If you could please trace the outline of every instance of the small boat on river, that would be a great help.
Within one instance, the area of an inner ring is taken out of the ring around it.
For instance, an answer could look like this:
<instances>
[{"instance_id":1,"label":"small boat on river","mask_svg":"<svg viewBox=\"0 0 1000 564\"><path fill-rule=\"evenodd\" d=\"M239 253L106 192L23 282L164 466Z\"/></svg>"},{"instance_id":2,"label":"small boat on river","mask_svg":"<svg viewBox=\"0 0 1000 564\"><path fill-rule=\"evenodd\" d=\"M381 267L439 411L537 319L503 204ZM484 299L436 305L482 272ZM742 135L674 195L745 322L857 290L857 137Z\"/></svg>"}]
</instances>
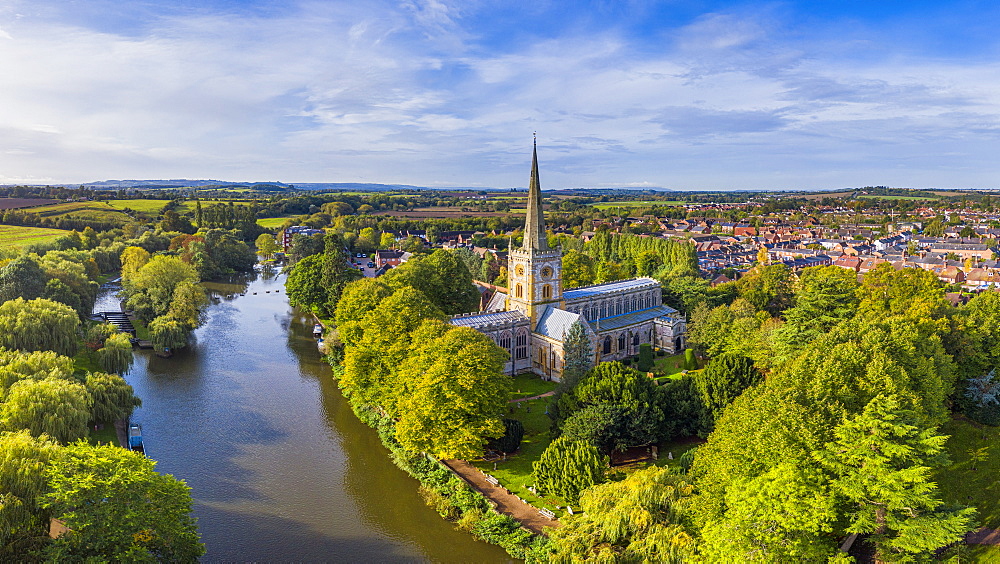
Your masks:
<instances>
[{"instance_id":1,"label":"small boat on river","mask_svg":"<svg viewBox=\"0 0 1000 564\"><path fill-rule=\"evenodd\" d=\"M128 432L128 446L130 450L144 454L144 446L141 427L138 423L129 423Z\"/></svg>"},{"instance_id":2,"label":"small boat on river","mask_svg":"<svg viewBox=\"0 0 1000 564\"><path fill-rule=\"evenodd\" d=\"M314 325L313 332L313 336L316 338L321 338L323 334L323 329L324 329L322 325L318 323Z\"/></svg>"}]
</instances>

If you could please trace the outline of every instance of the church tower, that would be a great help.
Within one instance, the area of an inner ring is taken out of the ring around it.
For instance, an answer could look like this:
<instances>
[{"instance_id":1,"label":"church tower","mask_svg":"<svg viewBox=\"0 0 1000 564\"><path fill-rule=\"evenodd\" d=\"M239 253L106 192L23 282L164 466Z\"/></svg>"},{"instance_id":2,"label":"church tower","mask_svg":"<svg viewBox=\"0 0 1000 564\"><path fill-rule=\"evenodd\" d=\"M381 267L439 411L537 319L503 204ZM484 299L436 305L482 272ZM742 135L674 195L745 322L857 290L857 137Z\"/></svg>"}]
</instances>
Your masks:
<instances>
[{"instance_id":1,"label":"church tower","mask_svg":"<svg viewBox=\"0 0 1000 564\"><path fill-rule=\"evenodd\" d=\"M533 327L539 316L548 305L562 308L562 275L561 250L549 248L545 227L544 211L542 206L537 157L537 140L533 144L533 154L523 241L521 248L511 248L508 257L509 299L508 310L520 310L530 319Z\"/></svg>"}]
</instances>

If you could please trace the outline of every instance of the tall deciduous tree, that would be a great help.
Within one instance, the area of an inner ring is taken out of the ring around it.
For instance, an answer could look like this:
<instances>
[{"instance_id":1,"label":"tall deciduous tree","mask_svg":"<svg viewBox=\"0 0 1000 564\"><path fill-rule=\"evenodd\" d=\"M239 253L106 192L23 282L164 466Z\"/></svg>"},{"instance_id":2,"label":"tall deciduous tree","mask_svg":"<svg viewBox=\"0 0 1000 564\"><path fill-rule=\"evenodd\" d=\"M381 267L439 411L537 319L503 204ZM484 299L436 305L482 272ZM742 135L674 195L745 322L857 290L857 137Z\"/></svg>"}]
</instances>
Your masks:
<instances>
[{"instance_id":1,"label":"tall deciduous tree","mask_svg":"<svg viewBox=\"0 0 1000 564\"><path fill-rule=\"evenodd\" d=\"M277 253L281 251L281 247L277 243L274 236L269 233L263 233L256 239L255 243L258 254L259 254L268 259L272 258Z\"/></svg>"},{"instance_id":2,"label":"tall deciduous tree","mask_svg":"<svg viewBox=\"0 0 1000 564\"><path fill-rule=\"evenodd\" d=\"M38 498L45 490L46 482L44 471L58 455L58 445L49 437L33 437L28 430L0 433L0 561L9 562L23 561L43 546L47 524L37 504Z\"/></svg>"},{"instance_id":3,"label":"tall deciduous tree","mask_svg":"<svg viewBox=\"0 0 1000 564\"><path fill-rule=\"evenodd\" d=\"M25 351L38 351L49 350L67 356L73 356L78 348L78 330L80 322L77 313L71 307L61 303L41 298L26 301L22 297L0 304L0 346Z\"/></svg>"},{"instance_id":4,"label":"tall deciduous tree","mask_svg":"<svg viewBox=\"0 0 1000 564\"><path fill-rule=\"evenodd\" d=\"M192 266L175 257L157 255L152 258L129 278L123 278L123 288L128 296L126 304L135 311L137 316L147 321L167 313L177 287L185 282L197 283L200 279L197 270Z\"/></svg>"},{"instance_id":5,"label":"tall deciduous tree","mask_svg":"<svg viewBox=\"0 0 1000 564\"><path fill-rule=\"evenodd\" d=\"M303 258L295 263L288 275L285 285L287 294L291 305L304 308L316 312L327 302L327 291L323 283L323 255L315 254Z\"/></svg>"},{"instance_id":6,"label":"tall deciduous tree","mask_svg":"<svg viewBox=\"0 0 1000 564\"><path fill-rule=\"evenodd\" d=\"M95 560L145 562L195 562L204 552L204 546L200 543L194 519L190 516L192 505L189 486L169 475L154 472L155 462L139 454L111 445L90 446L84 443L78 443L64 448L62 455L45 470L50 489L42 498L42 504L71 530L46 547L45 556L52 561L74 561Z\"/></svg>"},{"instance_id":7,"label":"tall deciduous tree","mask_svg":"<svg viewBox=\"0 0 1000 564\"><path fill-rule=\"evenodd\" d=\"M92 399L86 388L82 384L72 381L53 378L47 378L40 380L28 379L15 382L8 391L5 402L0 407L0 424L6 431L18 431L26 428L35 436L46 434L63 443L74 441L87 435L87 424L91 416Z\"/></svg>"},{"instance_id":8,"label":"tall deciduous tree","mask_svg":"<svg viewBox=\"0 0 1000 564\"><path fill-rule=\"evenodd\" d=\"M97 357L102 369L110 373L123 375L128 373L134 361L133 350L129 335L124 333L115 333L105 340L102 347L96 351Z\"/></svg>"},{"instance_id":9,"label":"tall deciduous tree","mask_svg":"<svg viewBox=\"0 0 1000 564\"><path fill-rule=\"evenodd\" d=\"M180 321L168 316L161 316L152 320L148 326L151 341L156 352L163 352L182 348L187 346L187 329Z\"/></svg>"},{"instance_id":10,"label":"tall deciduous tree","mask_svg":"<svg viewBox=\"0 0 1000 564\"><path fill-rule=\"evenodd\" d=\"M340 340L346 346L353 346L360 342L363 335L361 328L361 323L365 316L375 309L385 298L392 294L392 290L386 285L374 278L364 278L348 284L344 289L335 311L335 319Z\"/></svg>"},{"instance_id":11,"label":"tall deciduous tree","mask_svg":"<svg viewBox=\"0 0 1000 564\"><path fill-rule=\"evenodd\" d=\"M511 378L502 373L509 354L497 346L490 338L472 329L456 327L418 348L409 357L404 372L409 375L411 393L399 400L399 420L396 426L397 439L407 450L429 453L440 458L474 458L481 455L489 439L503 436L505 429L502 420L512 384Z\"/></svg>"},{"instance_id":12,"label":"tall deciduous tree","mask_svg":"<svg viewBox=\"0 0 1000 564\"><path fill-rule=\"evenodd\" d=\"M703 433L710 432L723 409L727 406L748 388L761 382L763 378L759 371L755 368L752 359L733 353L723 353L712 360L704 370L695 374L694 379L704 405L702 428Z\"/></svg>"},{"instance_id":13,"label":"tall deciduous tree","mask_svg":"<svg viewBox=\"0 0 1000 564\"><path fill-rule=\"evenodd\" d=\"M103 373L88 373L86 380L86 387L93 401L91 412L91 421L95 422L112 423L119 420L128 418L136 407L140 407L142 402L134 393L133 388L120 375Z\"/></svg>"},{"instance_id":14,"label":"tall deciduous tree","mask_svg":"<svg viewBox=\"0 0 1000 564\"><path fill-rule=\"evenodd\" d=\"M28 300L42 297L49 277L42 269L34 256L22 256L17 258L0 268L0 302L21 298Z\"/></svg>"}]
</instances>

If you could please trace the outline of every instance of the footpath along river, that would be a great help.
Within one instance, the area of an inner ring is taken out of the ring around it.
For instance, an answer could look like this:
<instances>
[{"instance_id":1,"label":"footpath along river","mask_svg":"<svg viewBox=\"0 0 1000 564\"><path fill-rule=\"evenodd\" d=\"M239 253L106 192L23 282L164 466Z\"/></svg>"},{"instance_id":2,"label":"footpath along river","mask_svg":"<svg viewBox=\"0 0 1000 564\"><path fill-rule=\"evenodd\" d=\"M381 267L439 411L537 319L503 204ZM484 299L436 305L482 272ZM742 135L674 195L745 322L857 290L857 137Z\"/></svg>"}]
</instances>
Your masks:
<instances>
[{"instance_id":1,"label":"footpath along river","mask_svg":"<svg viewBox=\"0 0 1000 564\"><path fill-rule=\"evenodd\" d=\"M455 529L424 504L417 492L418 483L393 465L374 431L357 420L332 378L330 367L321 361L311 334L313 320L288 306L281 276L263 274L234 280L232 284L206 283L215 297L207 312L207 322L195 332L191 346L169 359L158 358L149 351L137 351L135 367L126 378L144 402L132 418L142 424L147 454L157 461L157 470L185 480L192 488L194 511L207 552L203 561L396 562L503 562L511 560L503 550ZM103 291L96 310L119 309L111 291Z\"/></svg>"}]
</instances>

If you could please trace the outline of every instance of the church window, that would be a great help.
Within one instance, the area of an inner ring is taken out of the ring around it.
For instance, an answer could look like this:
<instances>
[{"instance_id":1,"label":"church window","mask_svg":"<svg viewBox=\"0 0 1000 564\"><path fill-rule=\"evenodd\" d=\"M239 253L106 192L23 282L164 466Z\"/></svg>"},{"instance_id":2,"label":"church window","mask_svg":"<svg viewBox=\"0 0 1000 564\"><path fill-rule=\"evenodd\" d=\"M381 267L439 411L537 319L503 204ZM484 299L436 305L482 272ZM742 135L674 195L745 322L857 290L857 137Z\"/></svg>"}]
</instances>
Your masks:
<instances>
[{"instance_id":1,"label":"church window","mask_svg":"<svg viewBox=\"0 0 1000 564\"><path fill-rule=\"evenodd\" d=\"M610 354L611 352L611 345L612 347L610 335L604 339L602 354Z\"/></svg>"},{"instance_id":2,"label":"church window","mask_svg":"<svg viewBox=\"0 0 1000 564\"><path fill-rule=\"evenodd\" d=\"M505 350L510 350L511 346L511 337L510 333L505 331L505 332L501 333L499 339L499 343L498 341L499 346Z\"/></svg>"},{"instance_id":3,"label":"church window","mask_svg":"<svg viewBox=\"0 0 1000 564\"><path fill-rule=\"evenodd\" d=\"M517 284L515 290L515 297L518 298L523 298L523 288L521 284Z\"/></svg>"},{"instance_id":4,"label":"church window","mask_svg":"<svg viewBox=\"0 0 1000 564\"><path fill-rule=\"evenodd\" d=\"M623 302L620 298L616 303L616 315L620 315L624 313L623 308Z\"/></svg>"},{"instance_id":5,"label":"church window","mask_svg":"<svg viewBox=\"0 0 1000 564\"><path fill-rule=\"evenodd\" d=\"M638 347L640 344L640 338L638 333L635 333L632 338L634 347Z\"/></svg>"},{"instance_id":6,"label":"church window","mask_svg":"<svg viewBox=\"0 0 1000 564\"><path fill-rule=\"evenodd\" d=\"M528 357L527 340L527 332L523 329L517 332L516 343L515 358L519 360L525 359Z\"/></svg>"},{"instance_id":7,"label":"church window","mask_svg":"<svg viewBox=\"0 0 1000 564\"><path fill-rule=\"evenodd\" d=\"M624 334L620 334L618 338L618 350L621 351L625 349L626 345L626 337Z\"/></svg>"},{"instance_id":8,"label":"church window","mask_svg":"<svg viewBox=\"0 0 1000 564\"><path fill-rule=\"evenodd\" d=\"M552 297L552 289L551 285L547 284L545 284L542 289L542 295L543 299L551 299Z\"/></svg>"}]
</instances>

